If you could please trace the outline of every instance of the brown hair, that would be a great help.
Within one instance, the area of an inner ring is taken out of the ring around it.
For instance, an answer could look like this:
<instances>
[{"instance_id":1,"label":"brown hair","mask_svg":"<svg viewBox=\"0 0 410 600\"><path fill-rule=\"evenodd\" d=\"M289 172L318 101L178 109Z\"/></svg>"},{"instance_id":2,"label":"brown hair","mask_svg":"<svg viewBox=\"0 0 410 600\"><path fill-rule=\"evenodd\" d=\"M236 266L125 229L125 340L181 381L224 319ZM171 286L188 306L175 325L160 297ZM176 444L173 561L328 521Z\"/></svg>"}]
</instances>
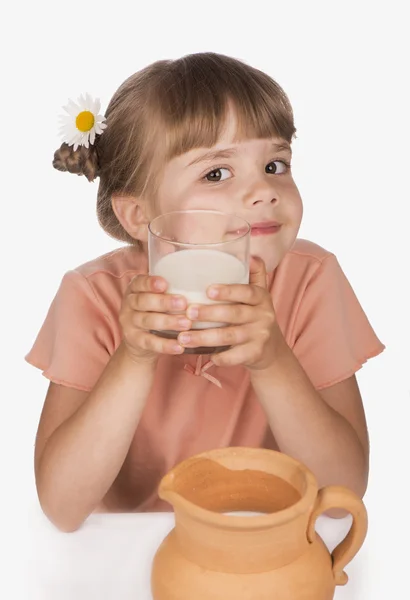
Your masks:
<instances>
[{"instance_id":1,"label":"brown hair","mask_svg":"<svg viewBox=\"0 0 410 600\"><path fill-rule=\"evenodd\" d=\"M197 147L212 147L217 141L223 128L229 102L235 107L238 123L238 138L256 138L279 137L291 143L296 131L291 106L287 96L280 86L268 75L236 59L213 53L190 54L177 60L164 60L158 61L129 77L118 89L111 100L105 114L107 127L90 148L80 147L75 151L65 143L54 154L53 166L57 169L86 176L89 181L100 178L97 200L97 213L100 225L111 236L118 240L135 244L135 240L125 231L113 212L111 199L114 194L138 196L154 192L160 166L172 158Z\"/></svg>"}]
</instances>

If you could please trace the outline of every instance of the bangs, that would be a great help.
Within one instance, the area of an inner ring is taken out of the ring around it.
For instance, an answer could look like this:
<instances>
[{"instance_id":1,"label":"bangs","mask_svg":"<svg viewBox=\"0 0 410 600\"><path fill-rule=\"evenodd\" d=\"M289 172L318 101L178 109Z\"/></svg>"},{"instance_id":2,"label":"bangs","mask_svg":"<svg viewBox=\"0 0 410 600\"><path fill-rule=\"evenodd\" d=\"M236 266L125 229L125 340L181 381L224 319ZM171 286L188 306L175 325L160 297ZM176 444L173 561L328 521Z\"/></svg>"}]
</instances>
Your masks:
<instances>
[{"instance_id":1,"label":"bangs","mask_svg":"<svg viewBox=\"0 0 410 600\"><path fill-rule=\"evenodd\" d=\"M289 100L280 86L267 75L256 69L227 57L223 57L224 65L220 65L222 56L209 54L206 57L206 66L201 64L202 56L184 58L170 63L166 75L160 80L156 95L156 111L159 120L163 149L163 159L167 161L193 149L201 147L212 147L218 142L224 129L229 109L234 109L237 125L236 141L254 138L282 138L291 143L296 131L294 124L293 112Z\"/></svg>"}]
</instances>

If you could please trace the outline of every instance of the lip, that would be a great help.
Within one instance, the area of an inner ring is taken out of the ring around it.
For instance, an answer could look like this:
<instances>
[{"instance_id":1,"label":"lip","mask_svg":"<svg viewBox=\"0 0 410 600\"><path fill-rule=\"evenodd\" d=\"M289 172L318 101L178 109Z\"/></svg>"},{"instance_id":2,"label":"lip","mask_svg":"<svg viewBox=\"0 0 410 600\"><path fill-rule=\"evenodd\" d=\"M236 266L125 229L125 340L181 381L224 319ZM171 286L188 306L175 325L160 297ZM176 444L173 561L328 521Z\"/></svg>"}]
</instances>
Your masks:
<instances>
[{"instance_id":1,"label":"lip","mask_svg":"<svg viewBox=\"0 0 410 600\"><path fill-rule=\"evenodd\" d=\"M268 235L276 233L280 230L281 224L275 221L264 221L266 222L255 223L251 225L251 235Z\"/></svg>"}]
</instances>

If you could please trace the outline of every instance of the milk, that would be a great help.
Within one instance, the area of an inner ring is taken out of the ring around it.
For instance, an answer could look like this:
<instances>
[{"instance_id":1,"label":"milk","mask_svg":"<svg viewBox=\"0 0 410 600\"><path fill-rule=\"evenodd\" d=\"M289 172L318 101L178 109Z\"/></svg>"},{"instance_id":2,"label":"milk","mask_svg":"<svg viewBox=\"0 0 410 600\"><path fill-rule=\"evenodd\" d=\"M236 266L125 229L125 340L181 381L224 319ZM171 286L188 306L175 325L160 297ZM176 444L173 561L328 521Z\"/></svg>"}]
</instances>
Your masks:
<instances>
[{"instance_id":1,"label":"milk","mask_svg":"<svg viewBox=\"0 0 410 600\"><path fill-rule=\"evenodd\" d=\"M189 304L214 304L219 302L209 299L206 293L207 288L213 284L249 284L249 267L232 255L221 251L209 249L188 249L174 252L164 256L151 268L151 274L163 277L168 283L167 293L185 296ZM225 325L221 323L214 323L194 322L193 328L198 329L215 327Z\"/></svg>"}]
</instances>

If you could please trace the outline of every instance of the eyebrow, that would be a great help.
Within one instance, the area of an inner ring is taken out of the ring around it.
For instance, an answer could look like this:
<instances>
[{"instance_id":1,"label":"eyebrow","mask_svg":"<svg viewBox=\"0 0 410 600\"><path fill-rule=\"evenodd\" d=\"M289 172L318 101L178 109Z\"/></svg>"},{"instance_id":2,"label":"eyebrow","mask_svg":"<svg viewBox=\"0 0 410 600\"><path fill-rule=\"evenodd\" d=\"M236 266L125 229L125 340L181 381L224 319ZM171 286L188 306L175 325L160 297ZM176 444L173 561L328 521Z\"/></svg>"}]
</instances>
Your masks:
<instances>
[{"instance_id":1,"label":"eyebrow","mask_svg":"<svg viewBox=\"0 0 410 600\"><path fill-rule=\"evenodd\" d=\"M227 149L215 151L208 152L199 156L190 162L188 166L191 166L199 163L208 161L212 161L225 158L230 158L236 154L237 152L236 148L227 148Z\"/></svg>"},{"instance_id":2,"label":"eyebrow","mask_svg":"<svg viewBox=\"0 0 410 600\"><path fill-rule=\"evenodd\" d=\"M199 163L216 160L230 158L238 153L236 148L227 148L222 150L208 152L197 157L186 166L191 166ZM278 144L274 143L271 145L276 152L285 151L292 153L292 149L288 142L282 142Z\"/></svg>"},{"instance_id":3,"label":"eyebrow","mask_svg":"<svg viewBox=\"0 0 410 600\"><path fill-rule=\"evenodd\" d=\"M290 144L287 142L282 142L278 144L273 143L272 146L274 149L275 150L279 152L282 151L287 151L291 153L292 153L292 150Z\"/></svg>"}]
</instances>

